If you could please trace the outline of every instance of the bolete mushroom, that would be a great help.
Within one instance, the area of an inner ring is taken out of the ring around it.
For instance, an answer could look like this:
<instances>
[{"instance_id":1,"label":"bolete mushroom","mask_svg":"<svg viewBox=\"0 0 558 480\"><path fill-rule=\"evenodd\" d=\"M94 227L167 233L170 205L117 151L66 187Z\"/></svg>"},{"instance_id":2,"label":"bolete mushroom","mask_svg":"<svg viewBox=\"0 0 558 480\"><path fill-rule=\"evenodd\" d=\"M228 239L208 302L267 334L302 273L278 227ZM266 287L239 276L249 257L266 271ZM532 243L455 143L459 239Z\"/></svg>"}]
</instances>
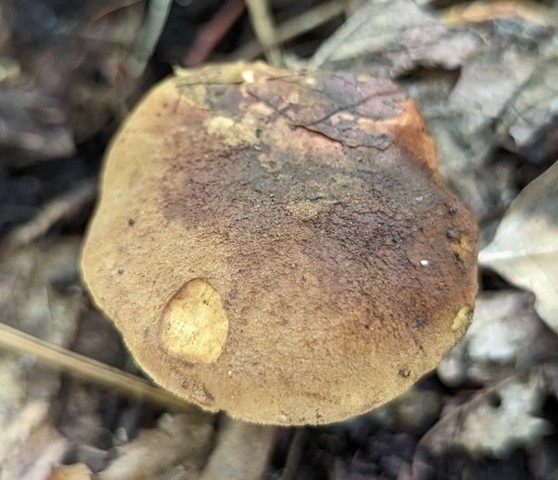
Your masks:
<instances>
[{"instance_id":1,"label":"bolete mushroom","mask_svg":"<svg viewBox=\"0 0 558 480\"><path fill-rule=\"evenodd\" d=\"M157 85L136 108L113 141L105 162L99 203L83 251L83 275L96 303L113 319L138 363L161 386L206 409L227 411L232 417L264 424L292 425L329 423L369 411L401 393L432 368L467 329L476 291L475 220L447 187L438 170L435 146L413 101L391 81L344 73L304 73L279 70L258 63L213 66L181 73Z\"/></svg>"}]
</instances>

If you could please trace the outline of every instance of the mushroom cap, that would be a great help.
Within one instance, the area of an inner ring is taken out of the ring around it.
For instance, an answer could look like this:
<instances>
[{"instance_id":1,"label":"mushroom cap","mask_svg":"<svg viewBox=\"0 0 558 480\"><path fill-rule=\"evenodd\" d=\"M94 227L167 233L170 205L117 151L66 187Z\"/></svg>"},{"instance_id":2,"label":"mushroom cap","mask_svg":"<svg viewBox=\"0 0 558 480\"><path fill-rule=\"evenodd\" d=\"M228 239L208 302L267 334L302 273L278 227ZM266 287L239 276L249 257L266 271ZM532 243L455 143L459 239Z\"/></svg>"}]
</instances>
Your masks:
<instances>
[{"instance_id":1,"label":"mushroom cap","mask_svg":"<svg viewBox=\"0 0 558 480\"><path fill-rule=\"evenodd\" d=\"M446 186L438 171L435 146L413 101L390 81L342 73L303 73L279 70L258 63L217 66L183 72L155 86L129 117L113 141L105 162L99 204L88 232L82 259L83 277L97 304L115 323L138 363L159 385L208 410L224 410L233 417L258 423L288 425L331 423L368 411L399 395L433 367L467 329L476 291L476 224L471 215Z\"/></svg>"}]
</instances>

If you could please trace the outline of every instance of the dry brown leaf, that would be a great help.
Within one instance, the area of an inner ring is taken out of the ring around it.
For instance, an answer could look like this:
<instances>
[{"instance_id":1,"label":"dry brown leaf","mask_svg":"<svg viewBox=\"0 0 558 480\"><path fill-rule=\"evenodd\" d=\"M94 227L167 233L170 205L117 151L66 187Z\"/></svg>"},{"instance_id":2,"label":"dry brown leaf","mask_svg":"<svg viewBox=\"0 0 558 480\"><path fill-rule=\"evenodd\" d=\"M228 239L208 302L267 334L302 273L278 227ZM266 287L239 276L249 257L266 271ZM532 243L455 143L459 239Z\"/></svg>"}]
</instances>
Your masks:
<instances>
[{"instance_id":1,"label":"dry brown leaf","mask_svg":"<svg viewBox=\"0 0 558 480\"><path fill-rule=\"evenodd\" d=\"M558 333L558 161L553 166L527 186L512 203L508 211L502 220L492 242L479 253L480 264L496 271L516 286L532 291L536 297L535 309L549 327Z\"/></svg>"},{"instance_id":2,"label":"dry brown leaf","mask_svg":"<svg viewBox=\"0 0 558 480\"><path fill-rule=\"evenodd\" d=\"M89 138L109 122L112 114L123 115L123 100L129 96L137 83L128 75L126 63L142 21L144 6L142 1L126 2L112 2L113 12L96 2L84 2L79 8L54 10L66 10L72 14L55 14L47 2L41 7L21 2L3 2L3 15L12 21L12 32L3 45L3 55L16 54L18 71L9 84L0 86L0 147L11 149L10 155L4 155L2 161L16 164L71 155L75 150L75 142ZM40 26L34 17L40 11L54 23L40 33L32 31Z\"/></svg>"},{"instance_id":3,"label":"dry brown leaf","mask_svg":"<svg viewBox=\"0 0 558 480\"><path fill-rule=\"evenodd\" d=\"M452 25L472 23L485 22L500 18L515 18L520 17L528 19L533 22L544 24L552 22L549 18L548 13L542 6L527 0L496 0L482 1L483 0L470 3L458 4L450 7L444 12L443 17L445 22Z\"/></svg>"},{"instance_id":4,"label":"dry brown leaf","mask_svg":"<svg viewBox=\"0 0 558 480\"><path fill-rule=\"evenodd\" d=\"M497 130L503 144L509 149L525 155L537 163L545 160L549 153L558 151L558 117L556 113L558 94L558 54L553 56L542 62L538 62L536 68L530 78L515 95L503 114L498 120Z\"/></svg>"},{"instance_id":5,"label":"dry brown leaf","mask_svg":"<svg viewBox=\"0 0 558 480\"><path fill-rule=\"evenodd\" d=\"M367 416L383 428L392 429L402 429L408 432L424 432L439 416L442 406L442 395L438 392L433 390L420 388L415 386L410 389L390 402L370 412Z\"/></svg>"},{"instance_id":6,"label":"dry brown leaf","mask_svg":"<svg viewBox=\"0 0 558 480\"><path fill-rule=\"evenodd\" d=\"M54 468L49 476L48 480L90 480L92 477L92 473L90 469L84 464L75 464L71 465L67 465Z\"/></svg>"},{"instance_id":7,"label":"dry brown leaf","mask_svg":"<svg viewBox=\"0 0 558 480\"><path fill-rule=\"evenodd\" d=\"M0 310L3 322L55 344L67 346L72 339L76 328L75 319L81 303L80 288L71 288L73 283L77 285L78 278L77 267L77 260L81 239L77 237L59 237L55 243L45 240L13 252L7 252L0 257Z\"/></svg>"},{"instance_id":8,"label":"dry brown leaf","mask_svg":"<svg viewBox=\"0 0 558 480\"><path fill-rule=\"evenodd\" d=\"M0 435L0 454L1 476L2 480L44 480L48 479L53 466L61 462L69 447L68 443L54 428L51 422L48 405L42 401L29 402L12 421L9 428Z\"/></svg>"},{"instance_id":9,"label":"dry brown leaf","mask_svg":"<svg viewBox=\"0 0 558 480\"><path fill-rule=\"evenodd\" d=\"M74 139L61 103L35 88L19 88L1 86L0 91L0 119L3 127L0 131L0 146L4 149L19 152L23 156L30 156L37 159L48 159L72 155L75 150Z\"/></svg>"},{"instance_id":10,"label":"dry brown leaf","mask_svg":"<svg viewBox=\"0 0 558 480\"><path fill-rule=\"evenodd\" d=\"M189 414L163 415L159 421L157 428L152 429L141 432L137 439L117 449L118 456L106 469L98 474L98 480L146 480L166 478L171 475L173 479L190 479L197 478L201 466L205 461L210 449L213 430L213 424L212 415L199 411Z\"/></svg>"},{"instance_id":11,"label":"dry brown leaf","mask_svg":"<svg viewBox=\"0 0 558 480\"><path fill-rule=\"evenodd\" d=\"M437 457L449 451L464 450L474 456L487 455L498 457L506 455L515 447L533 442L550 432L550 424L538 416L545 397L545 389L542 376L535 371L529 379L525 380L518 376L509 377L492 387L481 390L462 405L442 416L441 420L421 439L414 463L413 469L420 469L426 452Z\"/></svg>"},{"instance_id":12,"label":"dry brown leaf","mask_svg":"<svg viewBox=\"0 0 558 480\"><path fill-rule=\"evenodd\" d=\"M539 318L533 308L534 299L533 294L509 290L491 294L483 294L477 300L472 324L462 342L449 352L438 367L437 372L444 383L453 387L471 382L485 385L504 378L515 371L526 371L533 366L554 356L558 348L558 339Z\"/></svg>"},{"instance_id":13,"label":"dry brown leaf","mask_svg":"<svg viewBox=\"0 0 558 480\"><path fill-rule=\"evenodd\" d=\"M381 0L365 2L332 37L321 46L310 62L309 68L315 69L325 64L328 68L351 68L365 64L373 66L374 75L395 77L419 66L442 66L450 70L461 65L466 57L472 53L479 44L479 38L471 32L452 28L445 25L434 16L419 8L415 2L408 0Z\"/></svg>"},{"instance_id":14,"label":"dry brown leaf","mask_svg":"<svg viewBox=\"0 0 558 480\"><path fill-rule=\"evenodd\" d=\"M60 237L54 245L46 241L37 243L0 257L0 321L54 344L67 347L73 339L80 310L82 297L79 289L72 289L72 278L78 279L76 267L80 239ZM35 364L35 359L29 356L6 354L0 349L0 432L10 425L18 411L26 401L37 398L45 399L50 398L58 392L60 374ZM63 278L67 273L70 280Z\"/></svg>"}]
</instances>

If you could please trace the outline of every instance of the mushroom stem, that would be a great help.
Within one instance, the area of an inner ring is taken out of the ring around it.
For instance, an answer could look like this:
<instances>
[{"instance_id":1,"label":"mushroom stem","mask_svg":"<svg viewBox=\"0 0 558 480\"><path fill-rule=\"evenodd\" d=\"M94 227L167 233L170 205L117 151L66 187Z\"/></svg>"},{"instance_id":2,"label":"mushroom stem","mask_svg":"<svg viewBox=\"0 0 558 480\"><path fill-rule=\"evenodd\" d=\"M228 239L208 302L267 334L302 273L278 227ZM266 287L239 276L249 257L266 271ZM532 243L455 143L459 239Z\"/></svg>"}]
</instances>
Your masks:
<instances>
[{"instance_id":1,"label":"mushroom stem","mask_svg":"<svg viewBox=\"0 0 558 480\"><path fill-rule=\"evenodd\" d=\"M268 426L246 423L226 416L218 436L216 445L201 475L200 480L221 480L225 472L227 480L257 480L261 479L268 464L269 457L274 444L277 428Z\"/></svg>"}]
</instances>

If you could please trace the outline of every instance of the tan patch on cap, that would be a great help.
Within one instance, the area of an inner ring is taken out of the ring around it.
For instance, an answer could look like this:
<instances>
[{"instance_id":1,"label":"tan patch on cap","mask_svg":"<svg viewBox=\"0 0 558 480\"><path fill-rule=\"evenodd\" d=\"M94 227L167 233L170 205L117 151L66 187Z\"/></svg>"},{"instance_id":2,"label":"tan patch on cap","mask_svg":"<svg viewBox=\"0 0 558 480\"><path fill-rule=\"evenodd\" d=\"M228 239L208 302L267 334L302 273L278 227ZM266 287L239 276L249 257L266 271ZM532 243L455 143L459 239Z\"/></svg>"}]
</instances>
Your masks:
<instances>
[{"instance_id":1,"label":"tan patch on cap","mask_svg":"<svg viewBox=\"0 0 558 480\"><path fill-rule=\"evenodd\" d=\"M229 323L220 295L207 281L198 278L187 282L173 297L165 307L162 317L160 336L164 348L172 355L194 363L214 363L221 354L227 338Z\"/></svg>"},{"instance_id":2,"label":"tan patch on cap","mask_svg":"<svg viewBox=\"0 0 558 480\"><path fill-rule=\"evenodd\" d=\"M464 235L460 235L459 238L451 243L451 247L454 252L461 258L467 258L474 250L474 246L468 237Z\"/></svg>"},{"instance_id":3,"label":"tan patch on cap","mask_svg":"<svg viewBox=\"0 0 558 480\"><path fill-rule=\"evenodd\" d=\"M471 320L473 311L471 307L465 306L459 310L457 314L454 318L452 324L452 330L465 333L466 329L469 327Z\"/></svg>"}]
</instances>

